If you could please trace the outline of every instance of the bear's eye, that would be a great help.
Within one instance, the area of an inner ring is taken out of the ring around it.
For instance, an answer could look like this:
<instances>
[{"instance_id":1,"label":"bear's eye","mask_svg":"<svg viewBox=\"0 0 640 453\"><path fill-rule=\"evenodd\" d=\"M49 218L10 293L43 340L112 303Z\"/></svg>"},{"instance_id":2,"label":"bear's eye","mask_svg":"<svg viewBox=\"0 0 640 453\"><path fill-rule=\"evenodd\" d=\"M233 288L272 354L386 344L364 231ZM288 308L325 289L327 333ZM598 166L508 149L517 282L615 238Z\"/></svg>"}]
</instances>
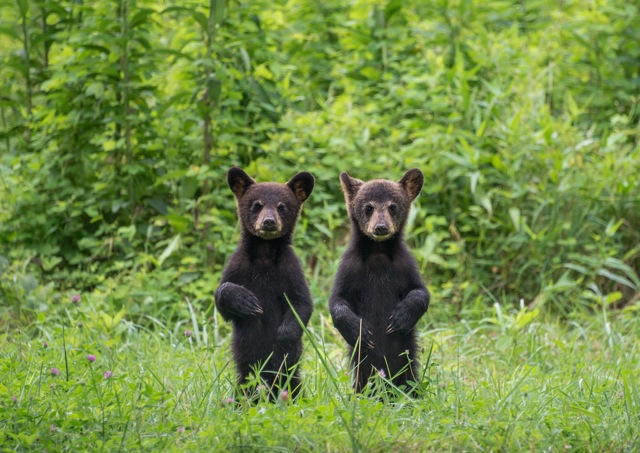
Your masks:
<instances>
[{"instance_id":1,"label":"bear's eye","mask_svg":"<svg viewBox=\"0 0 640 453\"><path fill-rule=\"evenodd\" d=\"M390 204L388 208L390 213L393 214L395 214L396 213L398 208L396 204Z\"/></svg>"},{"instance_id":2,"label":"bear's eye","mask_svg":"<svg viewBox=\"0 0 640 453\"><path fill-rule=\"evenodd\" d=\"M252 205L251 210L255 213L259 212L261 210L263 206L262 202L258 201L255 201Z\"/></svg>"},{"instance_id":3,"label":"bear's eye","mask_svg":"<svg viewBox=\"0 0 640 453\"><path fill-rule=\"evenodd\" d=\"M284 203L279 203L277 206L277 208L278 212L282 214L283 213L286 211L286 207Z\"/></svg>"},{"instance_id":4,"label":"bear's eye","mask_svg":"<svg viewBox=\"0 0 640 453\"><path fill-rule=\"evenodd\" d=\"M366 216L370 216L373 213L374 209L372 205L370 204L366 204L364 210Z\"/></svg>"}]
</instances>

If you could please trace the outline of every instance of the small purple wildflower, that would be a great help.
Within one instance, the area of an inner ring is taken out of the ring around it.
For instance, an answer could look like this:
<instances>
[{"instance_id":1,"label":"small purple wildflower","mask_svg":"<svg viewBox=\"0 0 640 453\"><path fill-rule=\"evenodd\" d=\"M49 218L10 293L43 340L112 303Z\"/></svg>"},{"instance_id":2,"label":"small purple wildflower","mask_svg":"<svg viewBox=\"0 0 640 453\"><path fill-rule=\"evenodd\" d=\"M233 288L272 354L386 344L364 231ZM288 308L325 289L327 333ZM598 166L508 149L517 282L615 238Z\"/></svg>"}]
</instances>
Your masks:
<instances>
[{"instance_id":1,"label":"small purple wildflower","mask_svg":"<svg viewBox=\"0 0 640 453\"><path fill-rule=\"evenodd\" d=\"M49 348L48 347L48 343L45 341L42 342L42 347L45 349Z\"/></svg>"},{"instance_id":2,"label":"small purple wildflower","mask_svg":"<svg viewBox=\"0 0 640 453\"><path fill-rule=\"evenodd\" d=\"M15 395L11 397L11 401L15 404L16 404L18 400L16 396Z\"/></svg>"},{"instance_id":3,"label":"small purple wildflower","mask_svg":"<svg viewBox=\"0 0 640 453\"><path fill-rule=\"evenodd\" d=\"M236 400L232 397L227 398L224 402L226 403L224 404L233 404L235 401Z\"/></svg>"},{"instance_id":4,"label":"small purple wildflower","mask_svg":"<svg viewBox=\"0 0 640 453\"><path fill-rule=\"evenodd\" d=\"M110 370L107 370L104 374L104 376L103 374L104 379L108 379L112 377L113 374L112 373Z\"/></svg>"},{"instance_id":5,"label":"small purple wildflower","mask_svg":"<svg viewBox=\"0 0 640 453\"><path fill-rule=\"evenodd\" d=\"M190 338L192 335L192 331L190 330L185 330L184 335L188 338Z\"/></svg>"},{"instance_id":6,"label":"small purple wildflower","mask_svg":"<svg viewBox=\"0 0 640 453\"><path fill-rule=\"evenodd\" d=\"M283 402L288 402L290 398L289 396L289 392L286 390L282 390L279 396L279 399Z\"/></svg>"},{"instance_id":7,"label":"small purple wildflower","mask_svg":"<svg viewBox=\"0 0 640 453\"><path fill-rule=\"evenodd\" d=\"M96 361L96 356L92 354L88 354L90 355L87 355L87 360L92 363Z\"/></svg>"},{"instance_id":8,"label":"small purple wildflower","mask_svg":"<svg viewBox=\"0 0 640 453\"><path fill-rule=\"evenodd\" d=\"M73 304L77 304L81 301L81 297L80 294L73 294L71 297L71 301Z\"/></svg>"},{"instance_id":9,"label":"small purple wildflower","mask_svg":"<svg viewBox=\"0 0 640 453\"><path fill-rule=\"evenodd\" d=\"M54 367L55 368L51 368L50 373L55 376L56 376L60 375L60 371L59 369Z\"/></svg>"},{"instance_id":10,"label":"small purple wildflower","mask_svg":"<svg viewBox=\"0 0 640 453\"><path fill-rule=\"evenodd\" d=\"M380 369L378 373L381 378L385 379L387 377L386 373L384 369Z\"/></svg>"},{"instance_id":11,"label":"small purple wildflower","mask_svg":"<svg viewBox=\"0 0 640 453\"><path fill-rule=\"evenodd\" d=\"M180 435L181 434L185 432L185 428L182 426L180 427L178 427L177 431Z\"/></svg>"}]
</instances>

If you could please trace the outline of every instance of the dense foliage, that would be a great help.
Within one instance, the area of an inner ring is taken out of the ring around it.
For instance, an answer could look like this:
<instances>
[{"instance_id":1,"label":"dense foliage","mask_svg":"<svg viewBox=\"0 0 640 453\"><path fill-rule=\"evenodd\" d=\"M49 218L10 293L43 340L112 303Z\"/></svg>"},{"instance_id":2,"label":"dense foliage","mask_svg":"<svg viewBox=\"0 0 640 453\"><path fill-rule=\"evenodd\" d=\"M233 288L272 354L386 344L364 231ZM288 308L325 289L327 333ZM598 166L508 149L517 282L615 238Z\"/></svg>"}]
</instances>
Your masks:
<instances>
[{"instance_id":1,"label":"dense foliage","mask_svg":"<svg viewBox=\"0 0 640 453\"><path fill-rule=\"evenodd\" d=\"M327 289L348 227L337 176L344 169L361 178L399 178L405 169L416 166L425 171L427 183L407 234L425 275L441 300L451 301L454 312L467 304L501 301L545 304L565 310L577 304L628 303L638 299L640 251L639 129L640 53L639 7L631 2L560 2L381 1L197 2L4 0L0 12L1 147L0 228L4 299L28 301L32 309L48 300L34 293L34 281L53 282L56 290L98 288L111 278L137 286L157 304L187 296L208 307L216 277L237 236L233 200L223 178L227 167L240 164L260 180L285 180L297 169L312 171L318 186L308 203L296 240L322 293ZM116 294L113 303L127 305L131 313L144 310L130 295ZM12 288L7 275L19 277L21 288ZM161 287L167 296L147 293Z\"/></svg>"}]
</instances>

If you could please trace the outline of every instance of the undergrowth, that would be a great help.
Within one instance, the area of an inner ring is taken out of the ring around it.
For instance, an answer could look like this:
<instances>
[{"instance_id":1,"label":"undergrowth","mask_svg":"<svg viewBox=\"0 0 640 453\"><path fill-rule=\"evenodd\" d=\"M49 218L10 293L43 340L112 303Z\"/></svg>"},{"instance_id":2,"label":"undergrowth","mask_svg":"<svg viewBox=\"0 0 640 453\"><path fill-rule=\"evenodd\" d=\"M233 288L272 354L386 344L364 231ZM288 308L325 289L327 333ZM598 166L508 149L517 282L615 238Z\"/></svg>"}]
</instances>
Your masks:
<instances>
[{"instance_id":1,"label":"undergrowth","mask_svg":"<svg viewBox=\"0 0 640 453\"><path fill-rule=\"evenodd\" d=\"M73 296L73 302L61 300L55 316L39 318L30 329L5 331L0 338L0 421L3 451L132 450L225 450L326 451L543 450L634 451L640 446L640 390L636 378L640 369L640 332L636 306L605 315L574 314L562 320L522 306L516 311L496 304L490 312L465 311L458 322L431 320L419 324L423 377L418 398L380 394L354 397L344 343L323 313L316 313L305 335L305 352L303 356L303 396L295 402L283 395L273 405L264 399L254 404L236 395L230 357L228 327L215 316L208 318L195 312L180 323L156 326L152 331L125 319L122 313L105 313L94 306L94 296Z\"/></svg>"}]
</instances>

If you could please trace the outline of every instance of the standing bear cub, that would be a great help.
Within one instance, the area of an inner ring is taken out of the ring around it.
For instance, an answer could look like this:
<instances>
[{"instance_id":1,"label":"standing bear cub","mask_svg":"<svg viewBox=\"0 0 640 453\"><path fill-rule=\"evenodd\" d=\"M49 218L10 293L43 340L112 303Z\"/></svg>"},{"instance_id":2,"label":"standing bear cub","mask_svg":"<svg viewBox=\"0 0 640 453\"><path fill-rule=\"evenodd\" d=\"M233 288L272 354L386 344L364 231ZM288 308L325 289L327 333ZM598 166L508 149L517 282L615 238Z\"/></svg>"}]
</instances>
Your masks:
<instances>
[{"instance_id":1,"label":"standing bear cub","mask_svg":"<svg viewBox=\"0 0 640 453\"><path fill-rule=\"evenodd\" d=\"M280 390L291 390L293 397L299 392L300 382L299 374L296 369L302 353L302 329L291 308L292 305L302 322L306 325L312 313L313 304L300 262L292 247L292 236L296 221L304 201L308 198L314 188L314 178L310 173L300 172L285 184L269 182L257 183L240 168L234 167L228 171L228 183L237 200L237 209L241 224L241 238L237 249L231 256L223 272L220 285L215 292L216 306L222 317L233 324L232 351L240 385L244 384L251 373L259 371L273 399Z\"/></svg>"},{"instance_id":2,"label":"standing bear cub","mask_svg":"<svg viewBox=\"0 0 640 453\"><path fill-rule=\"evenodd\" d=\"M422 280L415 261L404 242L403 230L412 202L422 190L424 178L420 169L412 169L398 182L377 179L366 182L350 177L346 172L341 173L340 178L351 223L351 236L349 245L342 258L334 283L329 303L329 308L334 324L350 347L355 376L354 389L361 393L370 377L376 374L387 376L395 386L411 391L410 381L417 384L416 343L415 325L428 309L430 295Z\"/></svg>"}]
</instances>

